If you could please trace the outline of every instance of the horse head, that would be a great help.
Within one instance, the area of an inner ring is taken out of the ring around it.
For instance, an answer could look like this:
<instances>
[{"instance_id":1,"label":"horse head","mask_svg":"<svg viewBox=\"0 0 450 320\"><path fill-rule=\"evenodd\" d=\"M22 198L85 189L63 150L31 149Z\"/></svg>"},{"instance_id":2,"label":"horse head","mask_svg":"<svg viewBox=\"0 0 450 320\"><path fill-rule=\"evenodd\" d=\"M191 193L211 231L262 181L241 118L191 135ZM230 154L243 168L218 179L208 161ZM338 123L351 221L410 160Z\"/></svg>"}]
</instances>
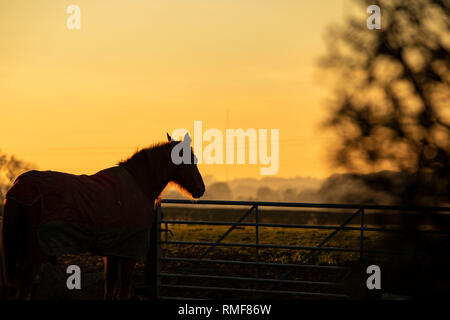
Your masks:
<instances>
[{"instance_id":1,"label":"horse head","mask_svg":"<svg viewBox=\"0 0 450 320\"><path fill-rule=\"evenodd\" d=\"M176 141L171 138L169 134L167 134L168 140L174 143L171 153L171 160L174 165L173 181L188 192L195 198L199 198L205 193L205 186L201 175L197 166L197 158L193 152L191 145L191 138L187 132L182 141Z\"/></svg>"}]
</instances>

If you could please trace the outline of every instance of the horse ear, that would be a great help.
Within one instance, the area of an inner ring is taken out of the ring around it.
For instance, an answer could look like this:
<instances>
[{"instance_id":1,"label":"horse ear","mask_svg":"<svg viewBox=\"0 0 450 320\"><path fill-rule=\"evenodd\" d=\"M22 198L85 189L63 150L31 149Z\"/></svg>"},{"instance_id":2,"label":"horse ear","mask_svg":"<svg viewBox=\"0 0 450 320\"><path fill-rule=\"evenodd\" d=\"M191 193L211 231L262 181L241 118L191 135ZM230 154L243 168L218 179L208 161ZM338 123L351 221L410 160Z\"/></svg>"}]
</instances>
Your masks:
<instances>
[{"instance_id":1,"label":"horse ear","mask_svg":"<svg viewBox=\"0 0 450 320\"><path fill-rule=\"evenodd\" d=\"M188 143L190 145L192 140L191 139L188 132L187 132L184 137L183 142Z\"/></svg>"},{"instance_id":2,"label":"horse ear","mask_svg":"<svg viewBox=\"0 0 450 320\"><path fill-rule=\"evenodd\" d=\"M167 133L166 132L169 143L171 141L173 141L172 137Z\"/></svg>"}]
</instances>

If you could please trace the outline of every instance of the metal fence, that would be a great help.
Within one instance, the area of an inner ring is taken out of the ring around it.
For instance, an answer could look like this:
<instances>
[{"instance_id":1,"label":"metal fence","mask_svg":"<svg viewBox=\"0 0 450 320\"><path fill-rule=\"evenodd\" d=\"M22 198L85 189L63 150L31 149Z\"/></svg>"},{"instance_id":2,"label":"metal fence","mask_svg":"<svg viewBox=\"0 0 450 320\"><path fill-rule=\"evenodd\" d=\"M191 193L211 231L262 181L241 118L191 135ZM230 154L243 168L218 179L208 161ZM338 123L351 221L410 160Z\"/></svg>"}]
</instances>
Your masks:
<instances>
[{"instance_id":1,"label":"metal fence","mask_svg":"<svg viewBox=\"0 0 450 320\"><path fill-rule=\"evenodd\" d=\"M366 246L366 235L371 232L396 233L412 232L407 229L380 227L368 227L366 219L371 217L371 212L445 214L450 212L450 207L417 207L297 203L245 201L185 200L165 199L158 205L155 221L155 227L151 235L151 248L147 259L146 272L146 280L154 298L165 299L219 298L226 294L248 295L253 299L268 297L303 297L341 299L349 297L343 289L345 279L352 273L351 266L311 263L312 258L324 252L335 252L353 254L361 263L367 256L380 255L398 255L406 253L401 251L370 248ZM186 209L190 206L247 207L247 210L234 221L166 219L163 213L167 205L183 205ZM335 213L342 221L335 225L323 224L275 223L264 222L265 208L288 208L300 216L306 212L297 210L341 210ZM309 246L262 242L260 238L262 228L276 228L300 230L322 230L330 232L314 246ZM229 227L214 241L190 241L170 239L171 232L170 226L179 225L213 227ZM267 256L263 258L260 252L267 250L283 250L302 253L294 263L286 263L282 261L267 261ZM233 259L239 254L229 256L225 259L207 257L218 247L229 248L238 248L236 252L245 249L252 251L252 257ZM163 249L170 246L197 248L206 248L196 257L175 256L166 256ZM357 232L356 247L327 245L340 233L345 231ZM238 228L254 228L251 242L231 242L225 240ZM303 279L293 275L300 269L313 273L319 271L336 275L332 281L326 280ZM219 275L217 271L234 267L246 269L245 274L237 272L231 275ZM419 230L423 233L447 235L448 230ZM168 264L175 266L169 270L164 266ZM263 268L272 271L264 273ZM210 267L198 268L199 265ZM347 211L347 215L340 212Z\"/></svg>"}]
</instances>

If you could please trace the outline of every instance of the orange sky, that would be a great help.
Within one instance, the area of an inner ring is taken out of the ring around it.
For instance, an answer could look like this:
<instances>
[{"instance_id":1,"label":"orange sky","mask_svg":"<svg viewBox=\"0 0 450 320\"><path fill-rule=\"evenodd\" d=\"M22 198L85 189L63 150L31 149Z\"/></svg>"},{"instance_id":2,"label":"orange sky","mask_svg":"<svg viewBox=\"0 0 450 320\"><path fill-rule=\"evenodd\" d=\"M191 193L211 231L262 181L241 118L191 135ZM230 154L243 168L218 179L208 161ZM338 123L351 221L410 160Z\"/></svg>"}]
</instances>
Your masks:
<instances>
[{"instance_id":1,"label":"orange sky","mask_svg":"<svg viewBox=\"0 0 450 320\"><path fill-rule=\"evenodd\" d=\"M55 1L51 0L21 1L2 1L0 5L0 109L2 134L0 140L0 149L35 164L41 170L54 170L75 173L93 173L126 157L139 148L163 140L166 132L179 128L193 129L193 120L203 120L203 128L231 128L280 129L280 177L301 176L324 177L335 171L327 160L327 147L333 137L317 127L326 114L326 101L331 91L317 80L328 75L319 72L315 63L319 54L325 53L323 37L326 27L335 22L341 23L349 7L350 0L325 0L315 1L285 0L187 0ZM201 173L214 175L219 179L242 177L258 177L260 165L226 165L218 166L200 165ZM71 3L81 7L81 30L67 30L66 25L66 9Z\"/></svg>"}]
</instances>

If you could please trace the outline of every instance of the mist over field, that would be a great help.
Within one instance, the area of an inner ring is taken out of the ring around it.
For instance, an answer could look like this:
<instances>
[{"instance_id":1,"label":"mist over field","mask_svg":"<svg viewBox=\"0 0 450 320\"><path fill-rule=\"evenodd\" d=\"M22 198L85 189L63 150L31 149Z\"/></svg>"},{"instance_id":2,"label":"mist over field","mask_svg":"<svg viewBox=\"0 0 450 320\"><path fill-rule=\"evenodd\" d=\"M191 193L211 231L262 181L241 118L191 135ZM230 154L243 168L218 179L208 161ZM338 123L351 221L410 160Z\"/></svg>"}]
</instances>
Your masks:
<instances>
[{"instance_id":1,"label":"mist over field","mask_svg":"<svg viewBox=\"0 0 450 320\"><path fill-rule=\"evenodd\" d=\"M307 178L302 177L286 178L267 177L262 179L248 178L225 181L217 181L210 175L205 177L206 191L203 199L226 200L282 201L289 202L344 203L374 204L383 205L400 205L407 201L410 186L414 183L414 176L405 172L387 171L382 171L370 174L335 174L325 179ZM415 202L425 205L444 205L450 203L448 196L449 187L446 179L435 175L429 174L426 179L426 183L421 186L422 190L421 197ZM187 197L175 188L167 188L163 194L163 198L183 199Z\"/></svg>"}]
</instances>

